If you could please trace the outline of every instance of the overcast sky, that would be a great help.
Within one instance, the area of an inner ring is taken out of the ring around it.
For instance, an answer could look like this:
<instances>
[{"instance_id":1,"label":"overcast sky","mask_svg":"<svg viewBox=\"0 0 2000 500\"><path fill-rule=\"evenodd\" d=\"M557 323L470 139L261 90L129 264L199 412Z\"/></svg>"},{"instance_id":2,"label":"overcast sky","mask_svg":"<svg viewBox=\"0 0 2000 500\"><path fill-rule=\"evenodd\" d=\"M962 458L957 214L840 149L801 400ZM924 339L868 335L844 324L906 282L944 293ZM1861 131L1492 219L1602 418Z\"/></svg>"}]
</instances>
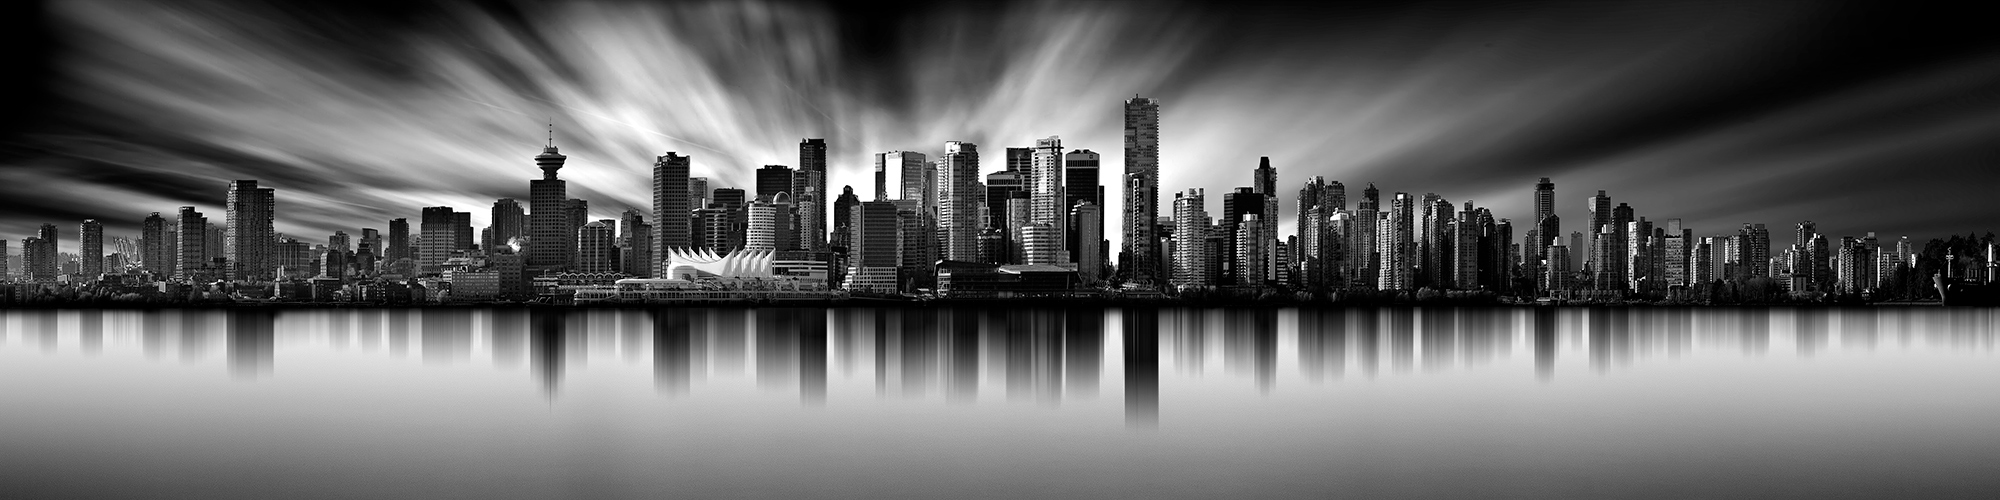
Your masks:
<instances>
[{"instance_id":1,"label":"overcast sky","mask_svg":"<svg viewBox=\"0 0 2000 500\"><path fill-rule=\"evenodd\" d=\"M1052 135L1105 156L1108 237L1119 237L1122 100L1140 94L1162 102L1162 207L1188 186L1209 189L1211 212L1220 211L1220 191L1248 185L1260 155L1278 168L1286 233L1295 221L1297 187L1315 174L1345 183L1353 200L1370 181L1384 192L1432 193L1489 207L1525 232L1534 181L1553 177L1564 232L1582 230L1586 198L1601 189L1652 221L1679 217L1699 235L1729 232L1745 221L1772 225L1774 246L1791 244L1790 225L1812 219L1827 233L1935 236L2000 227L2000 46L1983 16L1939 6L1912 8L1838 2L1339 4L1306 8L1271 4L1074 3L872 4L861 10L807 2L460 4L285 11L250 3L108 2L78 0L27 10L10 46L26 49L10 66L35 87L12 103L1 146L0 238L17 241L45 221L61 226L64 251L74 251L78 220L97 217L113 235L135 236L141 218L192 204L220 223L227 180L256 179L278 191L278 231L314 242L443 204L468 212L483 227L494 198L524 199L552 119L572 197L588 199L595 219L650 205L650 166L655 156L679 151L715 186L750 187L756 166L796 163L799 139L822 136L830 143L831 191L848 184L867 197L873 153L892 149L939 153L948 139L978 143L986 172L1002 169L1003 149Z\"/></svg>"}]
</instances>

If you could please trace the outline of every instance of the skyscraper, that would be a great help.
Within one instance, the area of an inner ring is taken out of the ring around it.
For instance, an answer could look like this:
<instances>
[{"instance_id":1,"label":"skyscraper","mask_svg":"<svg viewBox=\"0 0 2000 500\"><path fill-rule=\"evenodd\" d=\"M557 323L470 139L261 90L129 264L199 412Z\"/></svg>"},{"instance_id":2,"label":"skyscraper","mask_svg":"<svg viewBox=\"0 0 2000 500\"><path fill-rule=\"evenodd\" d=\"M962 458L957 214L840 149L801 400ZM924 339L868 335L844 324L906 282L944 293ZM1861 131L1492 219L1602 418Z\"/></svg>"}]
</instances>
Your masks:
<instances>
[{"instance_id":1,"label":"skyscraper","mask_svg":"<svg viewBox=\"0 0 2000 500\"><path fill-rule=\"evenodd\" d=\"M176 268L175 249L168 242L167 234L170 230L168 223L158 212L152 212L142 222L142 229L140 245L143 268L152 274L156 280L172 276Z\"/></svg>"},{"instance_id":2,"label":"skyscraper","mask_svg":"<svg viewBox=\"0 0 2000 500\"><path fill-rule=\"evenodd\" d=\"M1067 194L1063 187L1064 159L1060 137L1052 136L1044 139L1037 140L1033 156L1033 164L1028 182L1031 201L1030 223L1040 225L1047 225L1059 239L1066 231L1068 207L1062 204ZM1054 255L1054 262L1071 262L1070 258L1063 255Z\"/></svg>"},{"instance_id":3,"label":"skyscraper","mask_svg":"<svg viewBox=\"0 0 2000 500\"><path fill-rule=\"evenodd\" d=\"M1246 215L1261 215L1266 206L1263 196L1255 191L1254 187L1238 187L1233 192L1225 193L1223 201L1223 217L1217 222L1222 228L1223 247L1219 255L1212 256L1222 262L1222 273L1218 278L1218 284L1231 285L1253 285L1263 283L1264 269L1244 269L1237 267L1244 262L1264 262L1260 258L1254 261L1247 261L1237 258L1238 253L1237 246L1241 232L1239 226L1249 219ZM1261 236L1261 229L1254 234Z\"/></svg>"},{"instance_id":4,"label":"skyscraper","mask_svg":"<svg viewBox=\"0 0 2000 500\"><path fill-rule=\"evenodd\" d=\"M1346 275L1350 281L1365 287L1380 286L1380 255L1382 251L1379 231L1381 220L1380 213L1379 190L1371 183L1363 190L1363 198L1357 205L1350 228L1346 260L1348 267L1353 270Z\"/></svg>"},{"instance_id":5,"label":"skyscraper","mask_svg":"<svg viewBox=\"0 0 2000 500\"><path fill-rule=\"evenodd\" d=\"M1269 240L1263 234L1264 225L1256 213L1246 213L1241 216L1241 220L1236 226L1233 248L1234 269L1237 273L1235 284L1245 286L1262 285L1269 265L1265 260L1269 253Z\"/></svg>"},{"instance_id":6,"label":"skyscraper","mask_svg":"<svg viewBox=\"0 0 2000 500\"><path fill-rule=\"evenodd\" d=\"M551 138L549 145L534 158L544 177L530 182L529 233L527 264L530 274L539 274L539 270L567 268L574 259L575 233L567 209L566 181L559 179L556 172L564 166L567 157L559 153ZM429 255L419 259L422 265L436 265L428 261ZM426 229L424 237L427 246L431 237ZM392 244L395 233L392 225ZM426 217L426 228L429 221Z\"/></svg>"},{"instance_id":7,"label":"skyscraper","mask_svg":"<svg viewBox=\"0 0 2000 500\"><path fill-rule=\"evenodd\" d=\"M1453 239L1450 246L1450 257L1446 266L1450 271L1449 285L1455 288L1469 290L1478 289L1480 285L1480 240L1484 233L1478 220L1479 214L1471 201L1467 201L1455 219L1446 224Z\"/></svg>"},{"instance_id":8,"label":"skyscraper","mask_svg":"<svg viewBox=\"0 0 2000 500\"><path fill-rule=\"evenodd\" d=\"M799 146L800 166L794 181L794 206L797 214L800 248L812 251L824 251L827 243L827 207L830 195L827 191L827 147L824 139L809 138L802 139ZM977 175L975 166L975 180Z\"/></svg>"},{"instance_id":9,"label":"skyscraper","mask_svg":"<svg viewBox=\"0 0 2000 500\"><path fill-rule=\"evenodd\" d=\"M256 180L237 180L230 183L227 196L225 232L222 251L228 262L228 279L236 281L269 280L273 278L274 265L272 252L277 241L274 228L275 212L275 196L272 188L259 188Z\"/></svg>"},{"instance_id":10,"label":"skyscraper","mask_svg":"<svg viewBox=\"0 0 2000 500\"><path fill-rule=\"evenodd\" d=\"M337 230L329 236L327 240L327 246L331 249L337 250L343 252L352 252L351 240L348 234L341 230Z\"/></svg>"},{"instance_id":11,"label":"skyscraper","mask_svg":"<svg viewBox=\"0 0 2000 500\"><path fill-rule=\"evenodd\" d=\"M565 201L564 206L565 219L569 235L573 244L577 232L585 225L590 222L588 200L571 198ZM573 248L571 255L574 255Z\"/></svg>"},{"instance_id":12,"label":"skyscraper","mask_svg":"<svg viewBox=\"0 0 2000 500\"><path fill-rule=\"evenodd\" d=\"M93 281L104 272L103 226L93 219L86 219L80 224L79 261L81 274L84 280Z\"/></svg>"},{"instance_id":13,"label":"skyscraper","mask_svg":"<svg viewBox=\"0 0 2000 500\"><path fill-rule=\"evenodd\" d=\"M834 228L833 245L847 250L852 244L853 209L861 203L859 196L855 194L851 185L843 187L843 193L833 202L833 220Z\"/></svg>"},{"instance_id":14,"label":"skyscraper","mask_svg":"<svg viewBox=\"0 0 2000 500\"><path fill-rule=\"evenodd\" d=\"M1159 106L1156 100L1136 96L1124 102L1124 180L1125 200L1123 230L1121 244L1122 272L1134 283L1153 283L1159 270L1158 244L1154 229L1158 215L1159 140Z\"/></svg>"},{"instance_id":15,"label":"skyscraper","mask_svg":"<svg viewBox=\"0 0 2000 500\"><path fill-rule=\"evenodd\" d=\"M1332 217L1345 209L1344 186L1338 182L1329 182L1323 177L1315 176L1307 180L1300 192L1296 227L1299 243L1294 252L1298 254L1297 265L1301 273L1300 282L1310 289L1337 286L1336 277L1342 274L1338 262L1343 261L1341 251L1344 242L1334 239Z\"/></svg>"},{"instance_id":16,"label":"skyscraper","mask_svg":"<svg viewBox=\"0 0 2000 500\"><path fill-rule=\"evenodd\" d=\"M1095 219L1078 219L1073 216L1066 226L1065 247L1074 262L1083 263L1086 259L1097 260L1098 255L1084 256L1084 252L1100 252L1103 244L1104 224L1102 216L1104 209L1104 190L1100 178L1101 155L1086 149L1072 150L1063 157L1064 171L1063 187L1065 194L1063 204L1065 209L1073 212L1078 202L1088 202L1094 206ZM1093 240L1082 236L1086 231L1099 235L1099 239ZM1084 269L1080 266L1080 272L1098 273L1098 269ZM1092 227L1080 227L1080 223ZM1097 278L1094 274L1086 279Z\"/></svg>"},{"instance_id":17,"label":"skyscraper","mask_svg":"<svg viewBox=\"0 0 2000 500\"><path fill-rule=\"evenodd\" d=\"M988 219L985 225L995 230L1000 234L1005 246L1010 248L1015 243L1013 233L1016 229L1008 216L1008 204L1016 192L1025 192L1029 175L1026 169L1020 171L1006 170L994 172L986 176L986 198ZM1008 148L1010 155L1016 150L1031 152L1030 148ZM1011 255L1003 255L1000 263L1011 262ZM1031 158L1032 154L1023 156Z\"/></svg>"},{"instance_id":18,"label":"skyscraper","mask_svg":"<svg viewBox=\"0 0 2000 500\"><path fill-rule=\"evenodd\" d=\"M1665 223L1665 237L1661 254L1664 261L1664 282L1667 287L1686 287L1692 284L1694 276L1690 271L1690 253L1694 245L1690 230L1683 228L1680 218L1670 218Z\"/></svg>"},{"instance_id":19,"label":"skyscraper","mask_svg":"<svg viewBox=\"0 0 2000 500\"><path fill-rule=\"evenodd\" d=\"M1377 229L1381 242L1378 287L1383 290L1403 290L1411 287L1415 251L1413 237L1415 222L1415 206L1418 200L1403 192L1397 192L1392 199L1391 206L1384 219L1385 224Z\"/></svg>"},{"instance_id":20,"label":"skyscraper","mask_svg":"<svg viewBox=\"0 0 2000 500\"><path fill-rule=\"evenodd\" d=\"M54 283L62 272L58 230L54 224L45 223L40 225L36 238L32 238L32 242L24 241L24 264L28 264L27 273L38 283Z\"/></svg>"},{"instance_id":21,"label":"skyscraper","mask_svg":"<svg viewBox=\"0 0 2000 500\"><path fill-rule=\"evenodd\" d=\"M1555 186L1549 177L1542 177L1536 185L1533 202L1534 214L1534 226L1530 227L1531 235L1535 237L1535 254L1538 259L1546 259L1545 247L1559 243L1554 240L1562 235L1559 225L1555 218Z\"/></svg>"},{"instance_id":22,"label":"skyscraper","mask_svg":"<svg viewBox=\"0 0 2000 500\"><path fill-rule=\"evenodd\" d=\"M1004 172L1016 172L1024 174L1032 170L1034 149L1027 147L1010 147L1005 149L1006 153L1004 167Z\"/></svg>"},{"instance_id":23,"label":"skyscraper","mask_svg":"<svg viewBox=\"0 0 2000 500\"><path fill-rule=\"evenodd\" d=\"M1768 229L1762 223L1745 223L1739 233L1739 238L1744 239L1739 248L1739 260L1743 264L1740 268L1739 275L1741 279L1769 276L1769 264L1770 257Z\"/></svg>"},{"instance_id":24,"label":"skyscraper","mask_svg":"<svg viewBox=\"0 0 2000 500\"><path fill-rule=\"evenodd\" d=\"M649 275L665 277L669 250L693 247L694 243L691 213L698 207L692 206L690 187L691 157L670 152L657 157L653 169L652 225L656 228L652 233L651 244L637 250L648 254L646 261Z\"/></svg>"},{"instance_id":25,"label":"skyscraper","mask_svg":"<svg viewBox=\"0 0 2000 500\"><path fill-rule=\"evenodd\" d=\"M422 207L420 226L421 239L417 259L417 269L420 274L433 274L439 272L443 263L450 258L457 245L457 232L454 226L456 218L453 208L448 206ZM550 240L543 240L545 245ZM341 250L337 246L333 250Z\"/></svg>"},{"instance_id":26,"label":"skyscraper","mask_svg":"<svg viewBox=\"0 0 2000 500\"><path fill-rule=\"evenodd\" d=\"M853 232L848 271L843 287L851 291L886 293L896 291L898 284L898 267L901 261L901 247L899 243L899 209L895 202L883 200L860 202L850 215L851 228Z\"/></svg>"},{"instance_id":27,"label":"skyscraper","mask_svg":"<svg viewBox=\"0 0 2000 500\"><path fill-rule=\"evenodd\" d=\"M1085 284L1095 284L1101 280L1103 267L1102 208L1094 202L1087 200L1079 200L1070 209L1068 225L1071 246L1067 249L1072 261L1076 264L1079 277Z\"/></svg>"},{"instance_id":28,"label":"skyscraper","mask_svg":"<svg viewBox=\"0 0 2000 500\"><path fill-rule=\"evenodd\" d=\"M1587 204L1589 211L1588 227L1591 239L1591 251L1586 258L1586 266L1588 270L1594 272L1606 270L1607 264L1596 260L1596 238L1603 233L1602 228L1613 223L1610 200L1605 191L1599 190L1596 195L1589 198Z\"/></svg>"},{"instance_id":29,"label":"skyscraper","mask_svg":"<svg viewBox=\"0 0 2000 500\"><path fill-rule=\"evenodd\" d=\"M1173 205L1175 249L1170 283L1180 290L1185 290L1206 288L1214 285L1211 275L1207 272L1206 265L1208 260L1206 240L1212 223L1205 209L1205 191L1200 188L1190 188L1185 191L1176 193Z\"/></svg>"},{"instance_id":30,"label":"skyscraper","mask_svg":"<svg viewBox=\"0 0 2000 500\"><path fill-rule=\"evenodd\" d=\"M527 237L528 218L527 213L517 200L510 198L499 198L492 206L490 223L491 233L487 239L485 251L489 255L497 252L498 248L505 247L514 239Z\"/></svg>"},{"instance_id":31,"label":"skyscraper","mask_svg":"<svg viewBox=\"0 0 2000 500\"><path fill-rule=\"evenodd\" d=\"M177 224L178 228L178 246L176 253L178 276L187 281L200 281L209 277L203 274L207 266L205 245L207 241L206 232L208 224L206 218L192 206L184 206L179 209Z\"/></svg>"},{"instance_id":32,"label":"skyscraper","mask_svg":"<svg viewBox=\"0 0 2000 500\"><path fill-rule=\"evenodd\" d=\"M929 178L935 174L926 174L928 162L927 156L922 153L903 151L890 151L876 154L876 201L899 199L921 199L933 188L934 179Z\"/></svg>"},{"instance_id":33,"label":"skyscraper","mask_svg":"<svg viewBox=\"0 0 2000 500\"><path fill-rule=\"evenodd\" d=\"M778 249L779 232L783 230L781 207L773 201L780 200L790 201L781 191L775 198L760 196L747 206L748 224L743 249L769 251Z\"/></svg>"},{"instance_id":34,"label":"skyscraper","mask_svg":"<svg viewBox=\"0 0 2000 500\"><path fill-rule=\"evenodd\" d=\"M617 221L608 219L589 222L579 230L578 266L577 271L588 273L605 273L614 272L616 268L615 251L615 229Z\"/></svg>"},{"instance_id":35,"label":"skyscraper","mask_svg":"<svg viewBox=\"0 0 2000 500\"><path fill-rule=\"evenodd\" d=\"M765 165L755 171L755 195L759 197L772 197L779 193L789 193L792 188L794 173L791 167L783 165Z\"/></svg>"},{"instance_id":36,"label":"skyscraper","mask_svg":"<svg viewBox=\"0 0 2000 500\"><path fill-rule=\"evenodd\" d=\"M1270 241L1261 242L1261 248L1269 254L1262 257L1259 261L1265 266L1261 271L1264 280L1276 280L1278 259L1274 253L1277 248L1278 230L1280 218L1279 198L1277 191L1277 174L1275 168L1271 167L1269 156L1260 157L1259 165L1253 172L1252 188L1263 197L1264 208L1259 213L1259 221L1262 226L1259 232L1260 237Z\"/></svg>"},{"instance_id":37,"label":"skyscraper","mask_svg":"<svg viewBox=\"0 0 2000 500\"><path fill-rule=\"evenodd\" d=\"M409 226L406 218L397 218L390 220L385 255L392 261L412 258L409 240Z\"/></svg>"},{"instance_id":38,"label":"skyscraper","mask_svg":"<svg viewBox=\"0 0 2000 500\"><path fill-rule=\"evenodd\" d=\"M940 182L938 213L939 230L943 235L943 259L963 261L977 261L978 237L981 224L979 207L985 194L979 180L979 155L976 145L970 142L948 141L945 145L945 151L939 163L940 172L936 174Z\"/></svg>"},{"instance_id":39,"label":"skyscraper","mask_svg":"<svg viewBox=\"0 0 2000 500\"><path fill-rule=\"evenodd\" d=\"M655 237L653 225L646 222L640 210L625 210L618 221L619 227L620 271L638 277L651 277L656 275L653 252L660 248L654 243ZM685 224L690 218L680 217Z\"/></svg>"}]
</instances>

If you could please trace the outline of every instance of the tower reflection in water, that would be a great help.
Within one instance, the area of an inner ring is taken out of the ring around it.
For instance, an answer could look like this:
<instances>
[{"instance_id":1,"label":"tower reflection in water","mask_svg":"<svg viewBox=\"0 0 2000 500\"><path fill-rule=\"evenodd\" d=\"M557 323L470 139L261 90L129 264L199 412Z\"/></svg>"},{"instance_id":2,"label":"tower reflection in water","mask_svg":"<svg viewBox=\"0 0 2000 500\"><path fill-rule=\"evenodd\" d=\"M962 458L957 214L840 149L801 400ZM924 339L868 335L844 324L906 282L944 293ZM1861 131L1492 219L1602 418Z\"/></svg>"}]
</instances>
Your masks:
<instances>
[{"instance_id":1,"label":"tower reflection in water","mask_svg":"<svg viewBox=\"0 0 2000 500\"><path fill-rule=\"evenodd\" d=\"M283 374L276 353L282 350L355 350L448 367L485 362L500 369L525 367L547 397L561 398L566 374L597 362L650 363L657 391L670 398L695 393L710 376L751 376L760 390L796 393L801 406L824 406L830 398L829 379L869 384L879 398L933 399L956 404L991 401L1049 406L1096 400L1106 384L1122 398L1126 424L1140 428L1159 424L1162 376L1242 378L1257 392L1268 393L1289 375L1306 384L1362 383L1373 378L1496 365L1550 383L1566 372L1603 373L1647 362L1721 353L1753 357L1783 354L1808 358L1836 352L1917 345L1991 351L2000 314L1990 309L1896 308L1848 309L1525 308L1231 309L718 308L634 310L487 309L377 310L15 310L0 312L0 348L97 354L135 348L149 359L212 364L218 343L230 375L248 381Z\"/></svg>"}]
</instances>

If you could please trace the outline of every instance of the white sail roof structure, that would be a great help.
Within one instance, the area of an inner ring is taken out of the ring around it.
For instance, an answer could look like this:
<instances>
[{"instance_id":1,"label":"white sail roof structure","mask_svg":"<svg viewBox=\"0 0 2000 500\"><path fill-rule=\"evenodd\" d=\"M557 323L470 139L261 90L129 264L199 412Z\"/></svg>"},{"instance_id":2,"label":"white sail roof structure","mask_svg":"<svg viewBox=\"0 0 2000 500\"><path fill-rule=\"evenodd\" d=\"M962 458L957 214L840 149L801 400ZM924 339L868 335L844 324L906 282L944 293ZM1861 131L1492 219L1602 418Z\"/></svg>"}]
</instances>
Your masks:
<instances>
[{"instance_id":1,"label":"white sail roof structure","mask_svg":"<svg viewBox=\"0 0 2000 500\"><path fill-rule=\"evenodd\" d=\"M754 250L738 249L726 255L719 255L706 248L667 249L669 262L666 268L666 275L661 278L676 281L687 281L691 278L710 277L753 278L773 278L773 263L775 252L771 250Z\"/></svg>"}]
</instances>

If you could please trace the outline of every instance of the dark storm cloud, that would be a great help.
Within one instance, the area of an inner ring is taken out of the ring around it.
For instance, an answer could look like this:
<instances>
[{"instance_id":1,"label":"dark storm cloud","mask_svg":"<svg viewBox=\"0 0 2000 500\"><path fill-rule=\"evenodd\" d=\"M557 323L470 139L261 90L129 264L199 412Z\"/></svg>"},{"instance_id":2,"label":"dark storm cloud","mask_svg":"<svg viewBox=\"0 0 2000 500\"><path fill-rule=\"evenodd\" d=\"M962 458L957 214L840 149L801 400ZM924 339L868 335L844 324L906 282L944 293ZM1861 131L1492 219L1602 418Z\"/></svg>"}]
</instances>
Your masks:
<instances>
[{"instance_id":1,"label":"dark storm cloud","mask_svg":"<svg viewBox=\"0 0 2000 500\"><path fill-rule=\"evenodd\" d=\"M309 239L416 215L418 206L450 205L483 222L494 197L521 197L552 118L573 197L589 199L596 218L650 205L650 160L670 150L693 156L695 172L721 186L747 186L758 164L794 164L800 137L826 137L833 151L831 187L865 186L873 152L898 149L936 152L947 139L980 143L988 170L999 169L1002 148L1049 136L1107 155L1107 182L1120 170L1120 101L1139 93L1163 100L1163 192L1247 185L1258 156L1270 156L1279 170L1287 227L1293 218L1290 194L1307 175L1482 204L1522 222L1535 177L1556 177L1564 219L1583 221L1581 199L1602 188L1654 220L1683 216L1700 233L1718 232L1749 220L1779 226L1810 218L1829 231L1960 232L1990 228L1994 220L1968 202L1995 186L1996 53L1968 18L1846 3L1479 3L1457 4L1095 3L849 4L775 3L401 4L366 10L217 3L85 3L50 4L47 102L24 113L36 124L10 137L0 234L25 235L39 222L96 217L129 232L146 213L194 204L219 221L226 180L251 177L279 190L279 230Z\"/></svg>"}]
</instances>

